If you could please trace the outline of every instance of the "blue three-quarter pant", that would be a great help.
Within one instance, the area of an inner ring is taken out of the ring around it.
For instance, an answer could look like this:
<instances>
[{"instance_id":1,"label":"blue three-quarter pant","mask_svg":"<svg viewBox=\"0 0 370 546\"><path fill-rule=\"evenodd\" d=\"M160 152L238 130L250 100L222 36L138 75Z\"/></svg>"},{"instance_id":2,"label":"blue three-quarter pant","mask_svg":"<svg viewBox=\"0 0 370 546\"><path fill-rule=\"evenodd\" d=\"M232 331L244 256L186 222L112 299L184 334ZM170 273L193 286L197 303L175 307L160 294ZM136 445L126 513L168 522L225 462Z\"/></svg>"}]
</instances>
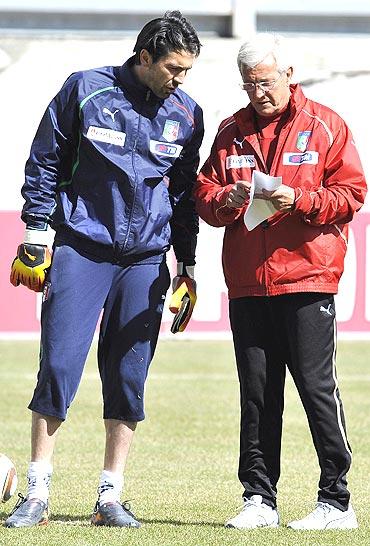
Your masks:
<instances>
[{"instance_id":1,"label":"blue three-quarter pant","mask_svg":"<svg viewBox=\"0 0 370 546\"><path fill-rule=\"evenodd\" d=\"M351 451L347 440L344 416L336 374L336 326L334 295L318 293L298 293L271 297L248 297L230 300L230 314L240 386L241 414L239 474L246 498L259 493L264 499L264 503L276 506L277 483L280 475L280 461L285 374L288 368L295 383L306 413L321 472L319 481L318 500L329 503L342 510L347 510L349 499L346 476L351 464ZM312 479L302 470L302 480ZM300 455L298 449L296 455L299 461Z\"/></svg>"},{"instance_id":2,"label":"blue three-quarter pant","mask_svg":"<svg viewBox=\"0 0 370 546\"><path fill-rule=\"evenodd\" d=\"M86 254L82 255L68 245L55 247L51 266L44 292L41 320L40 366L37 383L29 408L44 415L54 416L63 420L78 388L85 363L100 316L101 318L98 351L98 363L102 386L104 419L115 419L136 422L144 419L144 385L157 342L165 297L170 281L169 273L164 257L155 257L150 261L123 266L100 260Z\"/></svg>"}]
</instances>

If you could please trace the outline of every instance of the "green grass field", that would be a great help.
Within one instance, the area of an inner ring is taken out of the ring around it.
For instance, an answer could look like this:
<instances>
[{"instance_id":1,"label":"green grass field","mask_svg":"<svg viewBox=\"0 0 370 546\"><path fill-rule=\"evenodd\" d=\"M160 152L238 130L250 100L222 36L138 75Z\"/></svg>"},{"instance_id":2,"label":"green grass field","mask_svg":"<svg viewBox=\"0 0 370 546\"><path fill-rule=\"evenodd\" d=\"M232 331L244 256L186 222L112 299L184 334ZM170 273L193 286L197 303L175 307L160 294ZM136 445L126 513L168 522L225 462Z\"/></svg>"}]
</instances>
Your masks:
<instances>
[{"instance_id":1,"label":"green grass field","mask_svg":"<svg viewBox=\"0 0 370 546\"><path fill-rule=\"evenodd\" d=\"M338 374L346 413L348 433L354 456L349 482L360 528L354 531L295 532L284 527L288 521L302 516L314 507L319 471L304 414L290 377L287 383L283 444L283 463L278 497L282 526L278 529L263 529L244 532L223 528L224 521L235 514L241 503L242 488L237 479L239 410L238 405L238 385L231 342L161 341L149 375L146 393L146 420L138 427L127 468L124 499L131 499L132 509L144 525L138 530L93 528L88 521L96 499L96 487L103 457L104 431L101 415L100 383L96 368L95 347L91 352L78 394L70 410L69 417L60 432L54 462L51 503L52 519L47 527L17 530L0 527L0 544L6 546L20 545L61 546L206 546L260 546L368 546L370 542L370 488L369 480L370 428L369 363L370 342L340 342L338 353ZM4 342L0 343L0 376L2 388L0 399L0 450L13 459L19 474L19 491L25 491L25 476L29 454L29 436L30 414L27 407L34 385L37 368L38 345L34 342ZM1 524L15 503L15 497L0 507Z\"/></svg>"}]
</instances>

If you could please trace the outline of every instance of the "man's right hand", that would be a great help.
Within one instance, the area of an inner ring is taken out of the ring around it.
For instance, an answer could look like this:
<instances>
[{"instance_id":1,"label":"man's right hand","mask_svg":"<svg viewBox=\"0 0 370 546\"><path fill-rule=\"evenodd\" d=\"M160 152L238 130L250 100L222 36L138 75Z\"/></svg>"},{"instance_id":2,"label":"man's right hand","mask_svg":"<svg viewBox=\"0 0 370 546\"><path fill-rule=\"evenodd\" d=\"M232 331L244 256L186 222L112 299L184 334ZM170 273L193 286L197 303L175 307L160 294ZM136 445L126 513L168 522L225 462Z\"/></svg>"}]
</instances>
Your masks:
<instances>
[{"instance_id":1,"label":"man's right hand","mask_svg":"<svg viewBox=\"0 0 370 546\"><path fill-rule=\"evenodd\" d=\"M226 205L230 208L240 208L244 206L248 200L250 193L251 183L247 181L237 181L232 187L230 191L226 201Z\"/></svg>"},{"instance_id":2,"label":"man's right hand","mask_svg":"<svg viewBox=\"0 0 370 546\"><path fill-rule=\"evenodd\" d=\"M17 255L13 262L11 267L10 282L15 286L22 284L36 292L42 292L47 271L51 263L51 255L47 246L27 243L23 243L18 246Z\"/></svg>"}]
</instances>

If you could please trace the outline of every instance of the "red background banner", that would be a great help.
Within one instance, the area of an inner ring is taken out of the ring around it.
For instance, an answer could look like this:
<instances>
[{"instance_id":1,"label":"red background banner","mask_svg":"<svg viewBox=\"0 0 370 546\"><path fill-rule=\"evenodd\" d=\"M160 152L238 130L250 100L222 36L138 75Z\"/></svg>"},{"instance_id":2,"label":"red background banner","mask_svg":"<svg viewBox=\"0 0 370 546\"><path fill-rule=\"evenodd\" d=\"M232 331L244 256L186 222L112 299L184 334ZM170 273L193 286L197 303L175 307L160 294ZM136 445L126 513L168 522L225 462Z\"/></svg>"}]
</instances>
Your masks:
<instances>
[{"instance_id":1,"label":"red background banner","mask_svg":"<svg viewBox=\"0 0 370 546\"><path fill-rule=\"evenodd\" d=\"M16 211L1 211L0 216L0 232L2 234L0 270L1 309L0 320L0 334L4 337L15 334L19 336L39 333L39 327L38 308L39 300L37 295L22 287L14 288L9 281L10 265L14 257L18 245L22 239L24 231L24 225ZM348 334L370 334L370 313L366 313L366 279L370 277L367 269L370 263L370 258L367 258L367 235L370 224L370 213L359 213L351 224L352 241L354 242L355 248L351 255L355 263L351 265L351 274L349 282L354 295L348 298L341 296L341 305L348 305L349 312L345 312L346 320L338 320L338 331ZM228 305L227 296L223 290L213 295L219 302L220 313L212 320L197 320L195 316L189 324L186 331L187 334L198 334L205 338L210 335L229 333ZM172 316L165 313L161 333L168 333ZM218 268L221 272L221 263Z\"/></svg>"}]
</instances>

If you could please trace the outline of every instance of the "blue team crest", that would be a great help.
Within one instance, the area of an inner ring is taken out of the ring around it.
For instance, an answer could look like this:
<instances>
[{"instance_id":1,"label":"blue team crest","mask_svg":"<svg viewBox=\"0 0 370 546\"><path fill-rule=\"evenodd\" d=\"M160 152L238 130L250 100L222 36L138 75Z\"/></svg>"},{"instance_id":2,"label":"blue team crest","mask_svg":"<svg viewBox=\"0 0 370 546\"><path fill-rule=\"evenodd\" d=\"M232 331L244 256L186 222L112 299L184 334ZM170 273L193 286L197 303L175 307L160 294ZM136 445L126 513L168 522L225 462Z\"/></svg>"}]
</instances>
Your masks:
<instances>
[{"instance_id":1,"label":"blue team crest","mask_svg":"<svg viewBox=\"0 0 370 546\"><path fill-rule=\"evenodd\" d=\"M166 120L162 135L168 142L174 142L178 137L180 125L180 122L168 119L169 120Z\"/></svg>"},{"instance_id":2,"label":"blue team crest","mask_svg":"<svg viewBox=\"0 0 370 546\"><path fill-rule=\"evenodd\" d=\"M308 143L309 140L312 132L310 131L299 131L298 134L296 145L297 149L303 152L306 150Z\"/></svg>"}]
</instances>

